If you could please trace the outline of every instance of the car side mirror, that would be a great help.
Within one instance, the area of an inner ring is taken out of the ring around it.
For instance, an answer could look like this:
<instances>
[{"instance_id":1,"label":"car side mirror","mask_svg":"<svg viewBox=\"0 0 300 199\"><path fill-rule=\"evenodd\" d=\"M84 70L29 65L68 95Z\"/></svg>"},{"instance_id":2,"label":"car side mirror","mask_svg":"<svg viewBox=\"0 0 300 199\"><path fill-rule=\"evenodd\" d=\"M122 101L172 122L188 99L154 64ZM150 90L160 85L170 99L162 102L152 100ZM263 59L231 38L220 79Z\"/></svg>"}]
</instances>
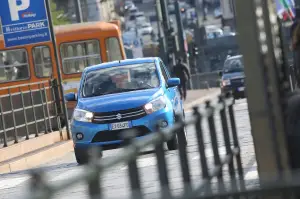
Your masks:
<instances>
[{"instance_id":1,"label":"car side mirror","mask_svg":"<svg viewBox=\"0 0 300 199\"><path fill-rule=\"evenodd\" d=\"M223 73L224 72L220 71L218 73L221 78L223 74Z\"/></svg>"},{"instance_id":2,"label":"car side mirror","mask_svg":"<svg viewBox=\"0 0 300 199\"><path fill-rule=\"evenodd\" d=\"M68 101L77 101L77 97L75 93L74 92L70 92L72 93L65 94L65 100Z\"/></svg>"},{"instance_id":3,"label":"car side mirror","mask_svg":"<svg viewBox=\"0 0 300 199\"><path fill-rule=\"evenodd\" d=\"M178 78L170 78L169 80L168 78L167 85L169 87L174 87L180 85L180 79Z\"/></svg>"}]
</instances>

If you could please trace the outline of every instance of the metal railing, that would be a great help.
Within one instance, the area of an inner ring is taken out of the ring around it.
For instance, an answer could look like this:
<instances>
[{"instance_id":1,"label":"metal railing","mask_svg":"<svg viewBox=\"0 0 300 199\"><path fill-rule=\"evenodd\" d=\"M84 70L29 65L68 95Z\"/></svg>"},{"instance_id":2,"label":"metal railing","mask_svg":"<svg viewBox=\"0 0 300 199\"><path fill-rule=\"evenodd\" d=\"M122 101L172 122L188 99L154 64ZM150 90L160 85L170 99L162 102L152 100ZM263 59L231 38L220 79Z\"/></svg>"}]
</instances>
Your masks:
<instances>
[{"instance_id":1,"label":"metal railing","mask_svg":"<svg viewBox=\"0 0 300 199\"><path fill-rule=\"evenodd\" d=\"M220 79L218 71L214 72L204 73L199 73L191 75L191 80L193 85L193 89L207 89L215 87L219 87L220 85L219 79Z\"/></svg>"},{"instance_id":2,"label":"metal railing","mask_svg":"<svg viewBox=\"0 0 300 199\"><path fill-rule=\"evenodd\" d=\"M45 81L8 87L0 88L0 144L3 144L3 147L7 147L11 144L17 143L23 140L27 140L33 137L37 137L42 133L46 134L58 130L61 132L61 107L60 98L58 90L59 88L56 80L51 80L49 81Z\"/></svg>"},{"instance_id":3,"label":"metal railing","mask_svg":"<svg viewBox=\"0 0 300 199\"><path fill-rule=\"evenodd\" d=\"M192 119L185 121L178 115L178 123L167 129L158 129L157 133L153 133L146 136L142 139L134 139L137 132L129 130L123 132L123 136L125 145L124 149L113 157L109 157L98 159L102 152L97 148L91 148L89 155L89 163L85 167L83 172L70 177L64 181L52 183L47 181L45 174L42 170L33 170L30 183L31 187L30 192L28 197L32 199L35 198L52 198L56 193L81 182L87 182L88 186L88 193L91 198L101 198L102 193L101 184L101 177L104 172L112 167L125 162L128 166L128 178L131 186L132 198L142 198L144 197L139 174L139 169L137 165L137 158L140 151L146 147L151 146L155 147L154 153L155 153L159 178L161 188L161 199L174 198L170 190L168 172L164 148L164 143L170 140L177 135L179 155L182 177L182 182L184 185L184 190L182 198L193 198L200 195L201 197L204 192L209 198L212 194L225 193L225 183L224 166L227 165L230 178L230 186L231 190L245 190L244 173L241 160L239 142L236 127L233 107L234 101L232 97L228 95L227 97L220 96L218 102L214 105L207 101L204 110L194 106ZM190 164L188 160L187 146L185 141L184 128L191 125L195 128L197 140L198 150L203 179L201 185L196 188L192 188ZM214 156L214 168L209 168L205 152L206 141L203 135L202 121L207 122L209 128L210 138ZM220 116L223 136L226 150L226 155L222 158L218 150L219 141L215 124L215 115ZM212 178L217 178L217 186L211 184Z\"/></svg>"}]
</instances>

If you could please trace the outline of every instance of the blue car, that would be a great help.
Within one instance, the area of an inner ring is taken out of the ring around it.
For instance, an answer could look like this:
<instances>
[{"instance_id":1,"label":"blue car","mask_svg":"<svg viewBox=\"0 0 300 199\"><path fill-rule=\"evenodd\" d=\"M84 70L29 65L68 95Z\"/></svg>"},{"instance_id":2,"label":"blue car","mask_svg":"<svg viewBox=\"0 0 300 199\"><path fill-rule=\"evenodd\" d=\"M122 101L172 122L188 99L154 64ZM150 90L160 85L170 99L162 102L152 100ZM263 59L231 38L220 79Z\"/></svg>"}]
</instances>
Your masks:
<instances>
[{"instance_id":1,"label":"blue car","mask_svg":"<svg viewBox=\"0 0 300 199\"><path fill-rule=\"evenodd\" d=\"M238 55L227 58L225 61L223 70L218 74L221 76L221 85L220 83L221 89L221 93L225 94L229 92L232 93L235 99L245 98L245 79L244 68L243 59L242 55Z\"/></svg>"},{"instance_id":2,"label":"blue car","mask_svg":"<svg viewBox=\"0 0 300 199\"><path fill-rule=\"evenodd\" d=\"M91 145L102 146L117 145L122 143L121 132L127 129L135 129L137 132L137 137L141 138L149 134L157 131L157 125L162 129L172 126L175 122L175 115L180 114L184 119L184 112L183 105L178 88L177 88L181 81L177 78L171 78L169 72L160 58L142 58L138 59L130 59L106 63L86 68L83 72L77 94L71 93L65 95L66 101L77 101L77 105L74 111L71 122L71 130L74 143L74 148L76 159L79 164L83 164L87 162L87 150ZM178 146L177 136L175 135L171 141L167 142L167 146L169 150L176 150Z\"/></svg>"}]
</instances>

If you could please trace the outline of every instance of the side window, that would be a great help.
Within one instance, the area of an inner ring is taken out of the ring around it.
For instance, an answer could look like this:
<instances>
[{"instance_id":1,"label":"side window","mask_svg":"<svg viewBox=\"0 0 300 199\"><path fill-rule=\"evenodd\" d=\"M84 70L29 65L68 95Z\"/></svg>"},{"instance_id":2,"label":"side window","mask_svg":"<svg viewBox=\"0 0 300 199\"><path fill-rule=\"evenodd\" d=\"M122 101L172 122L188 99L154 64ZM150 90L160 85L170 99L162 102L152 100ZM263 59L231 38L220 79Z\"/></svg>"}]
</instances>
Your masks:
<instances>
[{"instance_id":1,"label":"side window","mask_svg":"<svg viewBox=\"0 0 300 199\"><path fill-rule=\"evenodd\" d=\"M122 56L120 46L119 40L115 37L111 37L111 38L106 39L105 44L106 42L106 55L107 53L108 62L112 61L121 60L122 60Z\"/></svg>"},{"instance_id":2,"label":"side window","mask_svg":"<svg viewBox=\"0 0 300 199\"><path fill-rule=\"evenodd\" d=\"M100 44L98 40L90 40L88 41L84 41L67 43L61 44L61 52L63 72L66 74L73 74L82 72L86 67L94 65L99 64L101 63Z\"/></svg>"},{"instance_id":3,"label":"side window","mask_svg":"<svg viewBox=\"0 0 300 199\"><path fill-rule=\"evenodd\" d=\"M46 77L50 77L52 74L52 60L50 54L50 48L47 46L36 46L38 47L34 47L32 51L33 53L34 67L36 76L40 78Z\"/></svg>"},{"instance_id":4,"label":"side window","mask_svg":"<svg viewBox=\"0 0 300 199\"><path fill-rule=\"evenodd\" d=\"M167 82L168 78L168 76L166 72L162 63L161 61L160 64L160 68L165 82Z\"/></svg>"},{"instance_id":5,"label":"side window","mask_svg":"<svg viewBox=\"0 0 300 199\"><path fill-rule=\"evenodd\" d=\"M0 51L0 82L8 82L13 81L24 80L29 79L30 76L28 58L27 51L24 49L18 49L14 50Z\"/></svg>"}]
</instances>

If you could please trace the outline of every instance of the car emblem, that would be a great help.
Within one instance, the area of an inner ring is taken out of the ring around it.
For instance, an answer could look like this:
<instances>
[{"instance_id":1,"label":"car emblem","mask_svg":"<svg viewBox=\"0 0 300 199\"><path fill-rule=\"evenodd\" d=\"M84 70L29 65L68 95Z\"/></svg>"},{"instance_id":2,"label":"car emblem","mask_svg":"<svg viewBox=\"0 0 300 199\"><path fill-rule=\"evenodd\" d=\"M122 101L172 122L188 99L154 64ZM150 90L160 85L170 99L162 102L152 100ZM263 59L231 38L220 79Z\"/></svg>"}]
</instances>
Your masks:
<instances>
[{"instance_id":1,"label":"car emblem","mask_svg":"<svg viewBox=\"0 0 300 199\"><path fill-rule=\"evenodd\" d=\"M122 115L120 113L116 115L116 117L118 120L122 119Z\"/></svg>"}]
</instances>

